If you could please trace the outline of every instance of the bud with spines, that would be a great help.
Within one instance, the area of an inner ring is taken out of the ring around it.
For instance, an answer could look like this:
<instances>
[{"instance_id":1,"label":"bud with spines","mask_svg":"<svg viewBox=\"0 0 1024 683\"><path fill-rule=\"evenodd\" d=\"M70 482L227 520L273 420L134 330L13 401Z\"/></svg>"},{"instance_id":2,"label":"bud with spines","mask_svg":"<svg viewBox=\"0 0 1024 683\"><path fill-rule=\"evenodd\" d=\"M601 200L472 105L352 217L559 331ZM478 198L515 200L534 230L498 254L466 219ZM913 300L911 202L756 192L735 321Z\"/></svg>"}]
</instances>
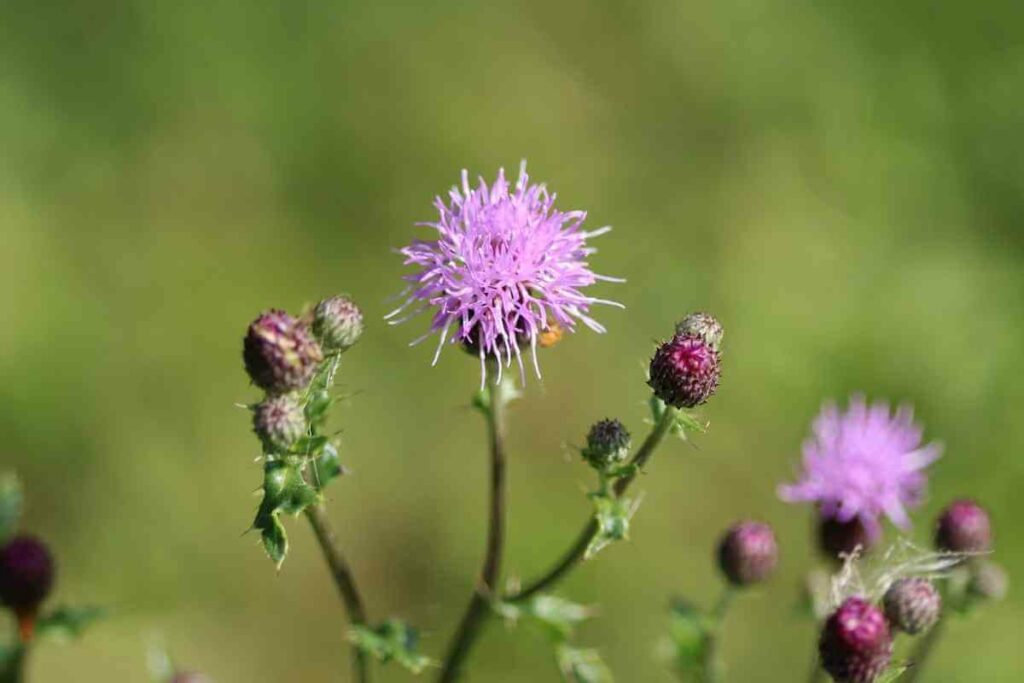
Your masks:
<instances>
[{"instance_id":1,"label":"bud with spines","mask_svg":"<svg viewBox=\"0 0 1024 683\"><path fill-rule=\"evenodd\" d=\"M325 351L343 351L351 347L360 339L364 329L364 325L362 313L358 306L346 295L338 295L323 300L316 306L313 319L312 330L319 340L321 345Z\"/></svg>"},{"instance_id":2,"label":"bud with spines","mask_svg":"<svg viewBox=\"0 0 1024 683\"><path fill-rule=\"evenodd\" d=\"M822 666L837 683L873 683L888 667L892 657L893 645L891 633L885 616L876 606L860 597L850 597L829 616L823 627L819 642L819 655Z\"/></svg>"},{"instance_id":3,"label":"bud with spines","mask_svg":"<svg viewBox=\"0 0 1024 683\"><path fill-rule=\"evenodd\" d=\"M594 424L590 429L587 436L587 444L582 453L585 460L594 468L603 472L624 462L628 456L631 445L631 438L630 434L623 424L617 419L604 419Z\"/></svg>"},{"instance_id":4,"label":"bud with spines","mask_svg":"<svg viewBox=\"0 0 1024 683\"><path fill-rule=\"evenodd\" d=\"M762 582L771 576L777 564L778 550L774 532L768 524L752 521L743 521L732 526L724 535L720 541L718 549L718 561L720 569L731 584L737 587L743 587Z\"/></svg>"},{"instance_id":5,"label":"bud with spines","mask_svg":"<svg viewBox=\"0 0 1024 683\"><path fill-rule=\"evenodd\" d=\"M936 547L941 550L966 553L980 553L988 551L991 547L992 537L989 515L977 502L967 499L961 499L955 501L945 508L938 518L935 536Z\"/></svg>"},{"instance_id":6,"label":"bud with spines","mask_svg":"<svg viewBox=\"0 0 1024 683\"><path fill-rule=\"evenodd\" d=\"M266 453L281 454L286 453L296 441L306 434L308 429L303 408L293 395L269 396L253 408L253 421L254 431L260 439Z\"/></svg>"},{"instance_id":7,"label":"bud with spines","mask_svg":"<svg viewBox=\"0 0 1024 683\"><path fill-rule=\"evenodd\" d=\"M12 610L22 622L24 628L27 623L29 627L40 605L50 593L53 585L55 573L55 562L45 543L33 536L25 535L17 535L8 540L0 550L0 603Z\"/></svg>"},{"instance_id":8,"label":"bud with spines","mask_svg":"<svg viewBox=\"0 0 1024 683\"><path fill-rule=\"evenodd\" d=\"M914 636L929 629L938 621L941 614L942 602L939 592L929 580L922 578L904 578L894 581L888 588L883 598L883 603L886 616L893 627Z\"/></svg>"},{"instance_id":9,"label":"bud with spines","mask_svg":"<svg viewBox=\"0 0 1024 683\"><path fill-rule=\"evenodd\" d=\"M676 325L676 336L701 338L713 351L719 351L724 332L722 326L717 319L708 313L696 312L688 315Z\"/></svg>"},{"instance_id":10,"label":"bud with spines","mask_svg":"<svg viewBox=\"0 0 1024 683\"><path fill-rule=\"evenodd\" d=\"M271 310L264 313L251 323L244 340L243 357L247 372L254 383L269 394L276 395L298 390L307 386L323 358L322 350L305 325L281 310Z\"/></svg>"},{"instance_id":11,"label":"bud with spines","mask_svg":"<svg viewBox=\"0 0 1024 683\"><path fill-rule=\"evenodd\" d=\"M818 536L819 546L823 553L831 559L840 560L845 556L849 556L859 549L862 552L868 552L875 543L867 529L859 517L855 517L848 521L843 522L834 517L822 515L818 520Z\"/></svg>"},{"instance_id":12,"label":"bud with spines","mask_svg":"<svg viewBox=\"0 0 1024 683\"><path fill-rule=\"evenodd\" d=\"M719 352L700 336L678 334L670 340L660 345L650 363L648 384L653 390L656 396L667 404L679 408L692 408L706 402L717 389L721 373Z\"/></svg>"}]
</instances>

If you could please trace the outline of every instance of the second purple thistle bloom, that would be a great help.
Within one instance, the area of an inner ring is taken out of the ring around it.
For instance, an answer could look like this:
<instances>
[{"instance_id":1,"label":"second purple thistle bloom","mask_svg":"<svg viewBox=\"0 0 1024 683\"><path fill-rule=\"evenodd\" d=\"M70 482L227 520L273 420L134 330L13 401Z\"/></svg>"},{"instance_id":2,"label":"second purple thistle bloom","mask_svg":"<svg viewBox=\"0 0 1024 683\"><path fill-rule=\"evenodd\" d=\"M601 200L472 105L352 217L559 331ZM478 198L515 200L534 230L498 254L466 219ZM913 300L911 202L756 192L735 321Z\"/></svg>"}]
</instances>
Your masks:
<instances>
[{"instance_id":1,"label":"second purple thistle bloom","mask_svg":"<svg viewBox=\"0 0 1024 683\"><path fill-rule=\"evenodd\" d=\"M467 171L463 171L461 187L452 187L447 204L440 196L434 202L439 214L437 221L420 224L437 231L436 240L417 240L399 251L416 271L404 277L408 284L403 305L386 317L395 325L426 311L433 311L430 331L412 343L419 343L435 333L439 335L434 364L446 342L466 344L478 352L484 377L487 357L496 360L499 373L515 359L523 373L521 345L529 347L535 371L540 374L536 353L538 338L546 330L557 326L572 332L579 322L600 333L605 328L588 314L592 304L622 305L585 294L582 290L600 280L622 282L591 272L587 258L596 251L586 241L610 230L609 226L588 232L581 228L587 212L577 210L564 212L555 208L555 196L542 184L530 184L523 161L515 186L510 186L502 169L490 187L482 178L474 189L470 184Z\"/></svg>"},{"instance_id":2,"label":"second purple thistle bloom","mask_svg":"<svg viewBox=\"0 0 1024 683\"><path fill-rule=\"evenodd\" d=\"M922 445L922 428L913 422L912 409L903 405L892 415L886 402L877 402L869 406L861 395L851 397L848 409L842 413L834 403L826 404L812 425L812 436L803 444L803 470L799 482L779 487L779 497L788 502L816 502L823 518L846 522L859 519L871 540L877 539L881 531L880 518L883 514L902 529L910 525L906 509L920 504L927 482L925 468L941 455L941 445L934 443Z\"/></svg>"}]
</instances>

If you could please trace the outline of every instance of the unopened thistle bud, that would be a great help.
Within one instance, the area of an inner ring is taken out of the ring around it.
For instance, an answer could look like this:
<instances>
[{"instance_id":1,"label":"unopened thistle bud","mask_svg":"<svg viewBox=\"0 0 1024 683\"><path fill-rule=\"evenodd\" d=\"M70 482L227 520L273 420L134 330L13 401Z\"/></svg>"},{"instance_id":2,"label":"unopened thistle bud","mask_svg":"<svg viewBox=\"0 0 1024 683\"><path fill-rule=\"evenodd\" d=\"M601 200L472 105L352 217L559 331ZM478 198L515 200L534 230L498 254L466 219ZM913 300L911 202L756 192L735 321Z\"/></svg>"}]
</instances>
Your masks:
<instances>
[{"instance_id":1,"label":"unopened thistle bud","mask_svg":"<svg viewBox=\"0 0 1024 683\"><path fill-rule=\"evenodd\" d=\"M251 323L244 341L243 356L247 372L254 383L269 394L281 394L301 389L307 386L323 357L320 346L302 323L283 311L272 310L263 314Z\"/></svg>"},{"instance_id":2,"label":"unopened thistle bud","mask_svg":"<svg viewBox=\"0 0 1024 683\"><path fill-rule=\"evenodd\" d=\"M862 598L853 597L846 600L825 622L819 642L819 654L822 666L837 683L873 683L887 668L891 659L893 647L892 637L885 617L879 609Z\"/></svg>"},{"instance_id":3,"label":"unopened thistle bud","mask_svg":"<svg viewBox=\"0 0 1024 683\"><path fill-rule=\"evenodd\" d=\"M284 453L300 438L306 434L307 426L302 406L292 395L282 395L268 397L253 408L253 424L254 430L268 453Z\"/></svg>"},{"instance_id":4,"label":"unopened thistle bud","mask_svg":"<svg viewBox=\"0 0 1024 683\"><path fill-rule=\"evenodd\" d=\"M975 500L961 499L953 502L940 514L936 525L935 544L938 549L954 552L975 553L985 552L990 549L992 538L990 522L988 514Z\"/></svg>"},{"instance_id":5,"label":"unopened thistle bud","mask_svg":"<svg viewBox=\"0 0 1024 683\"><path fill-rule=\"evenodd\" d=\"M328 351L343 351L354 345L362 335L364 328L362 312L356 304L348 297L344 295L338 295L322 301L316 306L312 327L323 348Z\"/></svg>"},{"instance_id":6,"label":"unopened thistle bud","mask_svg":"<svg viewBox=\"0 0 1024 683\"><path fill-rule=\"evenodd\" d=\"M931 582L923 578L903 578L893 582L884 595L883 603L886 616L893 627L912 635L921 633L931 628L938 620L941 614L942 602L940 594Z\"/></svg>"},{"instance_id":7,"label":"unopened thistle bud","mask_svg":"<svg viewBox=\"0 0 1024 683\"><path fill-rule=\"evenodd\" d=\"M1004 598L1008 590L1008 577L1004 569L995 562L987 561L982 561L972 564L971 569L971 576L968 588L973 595L987 600L998 601Z\"/></svg>"},{"instance_id":8,"label":"unopened thistle bud","mask_svg":"<svg viewBox=\"0 0 1024 683\"><path fill-rule=\"evenodd\" d=\"M819 547L826 556L832 559L841 559L852 554L859 548L861 552L867 552L874 545L874 541L871 537L867 529L859 517L855 517L848 521L844 522L830 516L821 516L818 520L818 533Z\"/></svg>"},{"instance_id":9,"label":"unopened thistle bud","mask_svg":"<svg viewBox=\"0 0 1024 683\"><path fill-rule=\"evenodd\" d=\"M611 466L624 462L628 455L631 445L631 436L623 424L618 419L604 419L594 424L589 431L587 437L587 444L582 453L585 460L593 467L598 470L604 470Z\"/></svg>"},{"instance_id":10,"label":"unopened thistle bud","mask_svg":"<svg viewBox=\"0 0 1024 683\"><path fill-rule=\"evenodd\" d=\"M715 351L719 350L724 333L722 326L712 315L702 312L696 312L688 315L676 325L676 336L693 336L701 339L711 348Z\"/></svg>"},{"instance_id":11,"label":"unopened thistle bud","mask_svg":"<svg viewBox=\"0 0 1024 683\"><path fill-rule=\"evenodd\" d=\"M778 551L774 532L768 524L751 521L745 521L736 524L728 530L719 543L718 554L719 567L730 583L736 586L746 586L764 581L774 572L778 557Z\"/></svg>"},{"instance_id":12,"label":"unopened thistle bud","mask_svg":"<svg viewBox=\"0 0 1024 683\"><path fill-rule=\"evenodd\" d=\"M648 384L653 390L656 396L669 405L679 408L691 408L704 403L717 389L720 376L720 364L718 352L702 339L695 336L677 336L659 347L650 363Z\"/></svg>"},{"instance_id":13,"label":"unopened thistle bud","mask_svg":"<svg viewBox=\"0 0 1024 683\"><path fill-rule=\"evenodd\" d=\"M7 541L0 550L0 603L14 611L21 618L31 618L48 595L53 585L55 570L54 561L46 545L40 540L32 536L18 535Z\"/></svg>"}]
</instances>

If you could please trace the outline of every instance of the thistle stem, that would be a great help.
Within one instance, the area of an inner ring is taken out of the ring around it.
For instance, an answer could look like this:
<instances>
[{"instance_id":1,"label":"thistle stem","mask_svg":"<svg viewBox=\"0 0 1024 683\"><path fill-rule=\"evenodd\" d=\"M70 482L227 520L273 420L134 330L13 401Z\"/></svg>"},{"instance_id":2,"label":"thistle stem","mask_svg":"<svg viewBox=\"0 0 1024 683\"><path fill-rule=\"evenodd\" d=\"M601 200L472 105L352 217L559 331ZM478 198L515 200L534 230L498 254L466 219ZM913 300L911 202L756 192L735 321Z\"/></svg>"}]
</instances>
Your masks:
<instances>
[{"instance_id":1,"label":"thistle stem","mask_svg":"<svg viewBox=\"0 0 1024 683\"><path fill-rule=\"evenodd\" d=\"M336 536L331 526L324 505L320 503L306 507L305 513L313 529L349 617L350 622L354 625L364 625L366 621L365 609L359 593L356 587L353 573L341 550ZM369 663L366 653L357 646L353 645L354 656L353 661L354 680L360 683L366 683L370 680Z\"/></svg>"},{"instance_id":2,"label":"thistle stem","mask_svg":"<svg viewBox=\"0 0 1024 683\"><path fill-rule=\"evenodd\" d=\"M556 583L582 560L592 539L599 529L596 520L592 515L573 544L557 563L544 574L518 590L504 596L504 600L511 602L519 602L545 590ZM664 412L630 462L636 466L636 472L617 480L613 488L616 497L620 496L626 491L638 472L642 469L671 428L678 413L677 409L667 406Z\"/></svg>"},{"instance_id":3,"label":"thistle stem","mask_svg":"<svg viewBox=\"0 0 1024 683\"><path fill-rule=\"evenodd\" d=\"M10 653L4 665L0 670L0 683L22 683L24 679L24 666L28 651L28 645L24 643L19 643Z\"/></svg>"},{"instance_id":4,"label":"thistle stem","mask_svg":"<svg viewBox=\"0 0 1024 683\"><path fill-rule=\"evenodd\" d=\"M504 547L506 504L506 461L504 444L506 428L505 419L506 406L511 391L495 379L489 383L487 403L484 407L490 439L490 459L491 463L489 527L486 550L479 581L450 646L438 678L439 683L447 683L457 680L461 673L461 668L487 619L490 601L498 594L497 583L499 578Z\"/></svg>"},{"instance_id":5,"label":"thistle stem","mask_svg":"<svg viewBox=\"0 0 1024 683\"><path fill-rule=\"evenodd\" d=\"M735 590L730 586L726 586L720 596L718 601L710 613L714 622L705 642L703 671L704 677L704 683L717 683L721 677L721 664L718 654L722 623L735 595Z\"/></svg>"},{"instance_id":6,"label":"thistle stem","mask_svg":"<svg viewBox=\"0 0 1024 683\"><path fill-rule=\"evenodd\" d=\"M941 637L944 627L945 620L940 618L938 622L934 625L924 637L914 652L912 659L912 666L908 669L904 678L905 683L912 683L918 679L925 664Z\"/></svg>"}]
</instances>

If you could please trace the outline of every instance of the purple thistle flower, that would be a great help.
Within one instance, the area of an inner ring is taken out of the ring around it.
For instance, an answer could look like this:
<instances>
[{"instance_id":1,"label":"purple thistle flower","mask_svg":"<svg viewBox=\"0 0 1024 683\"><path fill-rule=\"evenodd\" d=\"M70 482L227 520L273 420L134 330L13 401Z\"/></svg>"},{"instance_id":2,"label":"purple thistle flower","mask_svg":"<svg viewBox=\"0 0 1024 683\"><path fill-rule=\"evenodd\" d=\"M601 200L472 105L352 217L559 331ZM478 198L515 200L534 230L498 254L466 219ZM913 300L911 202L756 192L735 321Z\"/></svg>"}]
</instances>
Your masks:
<instances>
[{"instance_id":1,"label":"purple thistle flower","mask_svg":"<svg viewBox=\"0 0 1024 683\"><path fill-rule=\"evenodd\" d=\"M486 380L486 357L496 359L500 378L501 365L510 366L514 355L524 375L520 344L529 344L535 371L540 375L536 352L539 337L548 329L559 327L572 332L578 321L599 333L606 330L587 313L592 304L622 305L587 295L581 289L600 280L619 282L623 280L593 274L586 259L597 250L586 245L587 239L609 232L610 226L587 232L582 229L586 211L561 211L554 208L555 194L549 194L544 184L529 184L524 161L514 188L507 182L503 168L490 188L482 178L474 190L470 185L467 171L463 170L461 187L452 187L447 205L440 196L434 202L439 214L438 221L418 224L437 230L437 240L416 240L399 252L416 271L404 277L408 284L403 305L385 317L395 325L428 310L434 311L429 332L412 343L417 344L437 332L440 337L433 361L435 365L445 342L466 344L478 353Z\"/></svg>"},{"instance_id":2,"label":"purple thistle flower","mask_svg":"<svg viewBox=\"0 0 1024 683\"><path fill-rule=\"evenodd\" d=\"M922 428L913 422L912 408L903 405L891 416L888 403L877 402L868 407L863 395L853 395L846 413L841 413L834 403L827 403L812 425L812 435L803 445L803 476L796 484L779 486L778 494L785 502L817 502L822 516L845 523L857 518L862 522L870 540L875 540L880 534L880 515L885 514L897 527L906 528L910 525L906 508L920 505L927 482L924 469L941 455L941 445L934 443L922 446Z\"/></svg>"}]
</instances>

